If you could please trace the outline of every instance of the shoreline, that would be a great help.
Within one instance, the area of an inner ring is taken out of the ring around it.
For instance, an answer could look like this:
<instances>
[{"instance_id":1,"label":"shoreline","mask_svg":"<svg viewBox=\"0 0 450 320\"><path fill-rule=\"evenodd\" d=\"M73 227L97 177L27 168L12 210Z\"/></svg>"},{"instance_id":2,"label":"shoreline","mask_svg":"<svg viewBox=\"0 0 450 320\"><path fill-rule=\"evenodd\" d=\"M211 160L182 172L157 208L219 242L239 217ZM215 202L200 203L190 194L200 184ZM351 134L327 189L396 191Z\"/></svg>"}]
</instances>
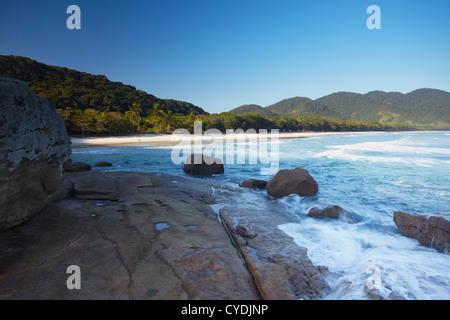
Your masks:
<instances>
[{"instance_id":1,"label":"shoreline","mask_svg":"<svg viewBox=\"0 0 450 320\"><path fill-rule=\"evenodd\" d=\"M401 133L406 131L359 131L355 132L349 131L343 132L299 132L272 134L222 134L221 136L213 135L206 135L202 134L201 136L187 135L155 134L147 134L128 136L94 137L85 138L71 137L72 144L72 148L100 147L119 146L137 146L144 145L151 143L158 145L163 144L176 144L182 141L210 141L219 139L228 140L258 140L262 137L269 139L299 139L319 137L335 135L364 134L388 134ZM425 132L436 132L434 131L422 131Z\"/></svg>"}]
</instances>

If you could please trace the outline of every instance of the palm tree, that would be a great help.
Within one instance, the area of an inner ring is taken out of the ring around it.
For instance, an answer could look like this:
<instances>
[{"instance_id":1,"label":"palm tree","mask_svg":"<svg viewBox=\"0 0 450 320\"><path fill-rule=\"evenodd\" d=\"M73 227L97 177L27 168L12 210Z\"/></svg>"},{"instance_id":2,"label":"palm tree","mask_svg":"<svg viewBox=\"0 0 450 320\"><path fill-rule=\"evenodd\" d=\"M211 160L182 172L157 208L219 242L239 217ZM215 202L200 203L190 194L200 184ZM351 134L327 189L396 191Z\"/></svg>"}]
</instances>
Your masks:
<instances>
[{"instance_id":1,"label":"palm tree","mask_svg":"<svg viewBox=\"0 0 450 320\"><path fill-rule=\"evenodd\" d=\"M159 110L159 105L158 103L154 103L153 105L153 109L149 109L148 111L148 115L146 118L146 122L151 123L153 124L155 134L157 131L156 126L159 124L161 128L161 124L163 112L160 108Z\"/></svg>"},{"instance_id":2,"label":"palm tree","mask_svg":"<svg viewBox=\"0 0 450 320\"><path fill-rule=\"evenodd\" d=\"M171 110L168 110L167 113L162 112L163 118L163 122L167 127L166 131L167 131L168 134L170 132L170 128L175 122L175 118Z\"/></svg>"},{"instance_id":3,"label":"palm tree","mask_svg":"<svg viewBox=\"0 0 450 320\"><path fill-rule=\"evenodd\" d=\"M136 104L134 102L130 108L129 106L129 110L125 112L125 119L128 119L133 125L133 134L134 132L134 126L139 127L139 125L142 121L141 115L140 115L142 111L140 107Z\"/></svg>"}]
</instances>

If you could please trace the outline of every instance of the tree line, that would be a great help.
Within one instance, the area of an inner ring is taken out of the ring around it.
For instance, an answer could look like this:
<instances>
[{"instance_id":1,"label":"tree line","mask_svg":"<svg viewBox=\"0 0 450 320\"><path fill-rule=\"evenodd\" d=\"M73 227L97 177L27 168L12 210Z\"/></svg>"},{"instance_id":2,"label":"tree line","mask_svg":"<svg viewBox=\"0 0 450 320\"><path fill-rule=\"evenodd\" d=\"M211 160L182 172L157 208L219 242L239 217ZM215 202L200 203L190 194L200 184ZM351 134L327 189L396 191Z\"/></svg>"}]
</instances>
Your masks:
<instances>
[{"instance_id":1,"label":"tree line","mask_svg":"<svg viewBox=\"0 0 450 320\"><path fill-rule=\"evenodd\" d=\"M138 104L134 103L123 113L116 111L101 111L93 109L57 109L65 124L69 135L85 137L89 136L122 135L146 133L172 133L175 129L184 128L193 134L194 126L194 121L202 121L202 130L217 129L225 133L227 129L241 129L245 130L252 129L265 129L269 130L277 129L281 132L310 131L379 131L414 130L414 127L407 125L396 125L392 126L374 122L367 122L348 120L328 119L320 117L305 118L301 117L296 118L290 117L266 117L256 114L248 114L238 115L228 112L217 114L208 114L200 115L193 112L187 115L174 113L170 110L163 110L158 103L154 103L152 107L144 111Z\"/></svg>"}]
</instances>

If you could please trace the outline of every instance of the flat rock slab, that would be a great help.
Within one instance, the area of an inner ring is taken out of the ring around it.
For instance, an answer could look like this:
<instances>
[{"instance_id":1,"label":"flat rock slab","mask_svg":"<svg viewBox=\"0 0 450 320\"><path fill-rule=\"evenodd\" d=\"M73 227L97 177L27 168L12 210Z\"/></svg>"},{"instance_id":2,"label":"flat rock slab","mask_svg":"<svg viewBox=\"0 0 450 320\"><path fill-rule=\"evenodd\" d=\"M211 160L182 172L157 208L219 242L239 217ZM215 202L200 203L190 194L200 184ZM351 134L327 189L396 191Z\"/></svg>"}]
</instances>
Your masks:
<instances>
[{"instance_id":1,"label":"flat rock slab","mask_svg":"<svg viewBox=\"0 0 450 320\"><path fill-rule=\"evenodd\" d=\"M315 267L307 256L307 250L295 244L292 238L287 235L278 228L278 224L292 222L282 216L275 215L269 210L256 209L245 213L241 208L225 207L220 210L221 221L226 226L243 256L263 298L269 300L320 299L329 291L329 287L324 278L322 271L326 272L325 267Z\"/></svg>"},{"instance_id":2,"label":"flat rock slab","mask_svg":"<svg viewBox=\"0 0 450 320\"><path fill-rule=\"evenodd\" d=\"M89 191L96 195L114 194L114 199L78 199L73 197L49 203L37 216L27 223L12 230L0 233L0 299L259 299L260 295L250 273L211 208L198 200L211 200L210 187L186 181L176 181L174 177L139 173L74 173L69 179L78 195L89 195ZM78 265L81 271L81 290L69 290L65 284L69 276L66 272L69 265ZM87 175L97 179L97 183L87 179ZM122 197L125 191L128 196Z\"/></svg>"}]
</instances>

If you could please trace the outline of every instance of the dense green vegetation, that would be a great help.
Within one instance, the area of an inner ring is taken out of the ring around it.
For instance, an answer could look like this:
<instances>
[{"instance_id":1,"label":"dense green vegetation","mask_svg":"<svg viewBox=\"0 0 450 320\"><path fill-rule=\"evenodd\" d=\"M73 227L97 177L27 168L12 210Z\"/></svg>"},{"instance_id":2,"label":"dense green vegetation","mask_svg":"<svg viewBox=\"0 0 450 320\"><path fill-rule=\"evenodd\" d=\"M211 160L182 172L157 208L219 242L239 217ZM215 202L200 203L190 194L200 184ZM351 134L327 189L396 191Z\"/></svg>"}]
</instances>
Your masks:
<instances>
[{"instance_id":1,"label":"dense green vegetation","mask_svg":"<svg viewBox=\"0 0 450 320\"><path fill-rule=\"evenodd\" d=\"M450 129L450 93L441 90L429 89L419 89L406 94L391 92L373 91L366 94L360 94L348 92L339 92L314 100L302 97L296 97L284 100L264 108L260 107L249 111L246 105L230 111L237 114L254 113L264 115L269 112L276 116L305 117L322 117L334 119L373 122L378 122L389 125L405 124L421 129Z\"/></svg>"},{"instance_id":2,"label":"dense green vegetation","mask_svg":"<svg viewBox=\"0 0 450 320\"><path fill-rule=\"evenodd\" d=\"M64 68L46 65L27 58L10 56L0 56L0 75L22 80L28 83L31 91L48 100L54 105L64 121L69 135L81 136L119 135L141 133L170 133L177 128L184 128L193 133L194 121L202 121L203 130L215 128L225 133L227 129L278 129L282 132L297 131L345 131L414 130L412 125L382 124L375 121L363 122L354 117L347 119L340 119L331 112L319 112L321 117L310 111L300 112L291 112L300 104L316 103L318 111L324 109L321 103L305 98L296 98L283 101L271 107L265 108L255 105L248 105L240 108L241 114L226 112L218 114L208 114L200 108L186 102L160 99L122 83L109 81L105 76L96 76ZM386 112L383 117L396 117ZM286 113L290 116L280 116L279 113ZM417 101L421 100L418 94Z\"/></svg>"},{"instance_id":3,"label":"dense green vegetation","mask_svg":"<svg viewBox=\"0 0 450 320\"><path fill-rule=\"evenodd\" d=\"M0 75L21 80L27 82L32 92L49 101L58 109L66 110L70 114L77 114L86 110L90 113L94 110L101 113L118 113L125 114L133 104L140 106L144 113L153 108L156 102L162 110L185 115L192 113L197 114L207 114L203 109L186 102L160 99L143 91L137 90L133 86L125 85L119 82L114 82L101 75L93 75L66 68L47 65L28 58L15 56L0 56Z\"/></svg>"},{"instance_id":4,"label":"dense green vegetation","mask_svg":"<svg viewBox=\"0 0 450 320\"><path fill-rule=\"evenodd\" d=\"M186 116L162 110L157 103L145 113L138 105L132 105L125 114L114 112L100 112L92 109L68 111L61 109L56 109L64 120L69 134L79 136L117 135L139 133L169 133L178 128L188 129L192 134L194 127L194 121L202 121L202 130L217 129L224 133L229 129L241 129L245 130L252 129L278 129L282 132L299 131L380 131L403 130L414 130L411 126L403 125L391 126L378 123L368 123L350 120L349 121L325 119L320 117L308 118L276 117L267 118L256 114L237 115L229 112L207 115L196 115L192 113Z\"/></svg>"}]
</instances>

